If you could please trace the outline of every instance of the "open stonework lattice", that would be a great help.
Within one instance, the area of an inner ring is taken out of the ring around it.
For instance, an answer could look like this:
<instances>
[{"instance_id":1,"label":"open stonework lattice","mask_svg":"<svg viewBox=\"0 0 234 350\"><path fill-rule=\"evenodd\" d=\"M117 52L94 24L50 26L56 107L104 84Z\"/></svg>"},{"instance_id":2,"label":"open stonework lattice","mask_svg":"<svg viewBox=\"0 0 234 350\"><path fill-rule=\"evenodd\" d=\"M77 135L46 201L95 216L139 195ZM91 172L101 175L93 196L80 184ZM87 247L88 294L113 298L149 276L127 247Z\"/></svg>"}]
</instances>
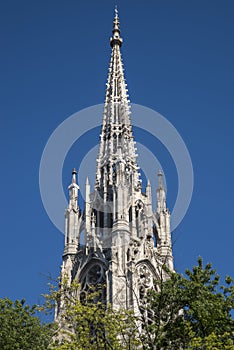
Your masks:
<instances>
[{"instance_id":1,"label":"open stonework lattice","mask_svg":"<svg viewBox=\"0 0 234 350\"><path fill-rule=\"evenodd\" d=\"M62 275L66 275L71 283L75 279L81 287L77 297L84 298L89 291L90 286L103 285L102 302L111 304L117 309L121 307L132 309L135 313L139 313L139 301L143 300L147 290L153 287L153 280L162 277L162 265L166 264L169 269L173 271L173 261L171 241L170 214L166 204L166 193L163 182L163 174L159 170L158 177L158 187L156 193L157 206L155 212L152 207L152 201L151 186L149 180L144 192L137 162L137 157L130 116L130 104L121 55L122 38L120 34L118 13L116 13L113 24L113 33L110 43L112 50L108 76L101 134L97 159L96 174L96 180L92 192L88 178L86 182L85 207L83 213L79 207L78 202L79 187L77 183L77 173L75 168L72 173L72 181L69 187L69 202L65 214L65 244L63 256Z\"/></svg>"}]
</instances>

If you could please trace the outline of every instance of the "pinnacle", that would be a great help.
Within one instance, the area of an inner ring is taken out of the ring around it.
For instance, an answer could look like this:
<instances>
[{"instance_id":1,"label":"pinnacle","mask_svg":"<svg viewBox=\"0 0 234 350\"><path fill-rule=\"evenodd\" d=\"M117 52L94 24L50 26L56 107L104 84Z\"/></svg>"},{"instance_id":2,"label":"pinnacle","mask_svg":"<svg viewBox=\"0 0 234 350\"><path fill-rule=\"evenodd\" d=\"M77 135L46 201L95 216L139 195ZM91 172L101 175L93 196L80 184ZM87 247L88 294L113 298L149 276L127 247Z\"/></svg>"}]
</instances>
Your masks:
<instances>
[{"instance_id":1,"label":"pinnacle","mask_svg":"<svg viewBox=\"0 0 234 350\"><path fill-rule=\"evenodd\" d=\"M158 189L164 189L163 178L163 173L161 169L158 171Z\"/></svg>"}]
</instances>

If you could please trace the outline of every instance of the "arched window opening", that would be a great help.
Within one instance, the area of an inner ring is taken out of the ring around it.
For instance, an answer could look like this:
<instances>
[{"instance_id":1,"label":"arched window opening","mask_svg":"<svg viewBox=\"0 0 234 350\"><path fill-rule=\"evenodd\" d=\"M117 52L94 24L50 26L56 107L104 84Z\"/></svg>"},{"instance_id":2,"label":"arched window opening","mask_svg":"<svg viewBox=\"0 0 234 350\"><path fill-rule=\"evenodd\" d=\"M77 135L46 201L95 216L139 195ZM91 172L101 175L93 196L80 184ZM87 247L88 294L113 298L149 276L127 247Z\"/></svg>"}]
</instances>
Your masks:
<instances>
[{"instance_id":1,"label":"arched window opening","mask_svg":"<svg viewBox=\"0 0 234 350\"><path fill-rule=\"evenodd\" d=\"M101 302L106 305L106 285L105 270L102 264L98 262L93 264L86 270L85 276L82 278L81 284L80 297L80 301L84 303L90 302L94 303Z\"/></svg>"}]
</instances>

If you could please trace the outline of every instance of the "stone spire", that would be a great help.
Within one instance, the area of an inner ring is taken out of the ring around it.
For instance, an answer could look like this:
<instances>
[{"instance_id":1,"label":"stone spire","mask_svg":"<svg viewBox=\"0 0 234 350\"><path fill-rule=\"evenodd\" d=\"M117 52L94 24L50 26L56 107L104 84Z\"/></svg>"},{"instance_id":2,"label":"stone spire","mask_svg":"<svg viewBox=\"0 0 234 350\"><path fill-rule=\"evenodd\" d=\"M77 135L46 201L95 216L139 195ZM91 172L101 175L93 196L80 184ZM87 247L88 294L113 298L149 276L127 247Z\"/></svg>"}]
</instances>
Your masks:
<instances>
[{"instance_id":1,"label":"stone spire","mask_svg":"<svg viewBox=\"0 0 234 350\"><path fill-rule=\"evenodd\" d=\"M77 179L76 181L77 173L75 167L72 172L72 182L69 186L68 188L69 190L69 207L75 210L78 210L78 194L79 186L77 184Z\"/></svg>"},{"instance_id":2,"label":"stone spire","mask_svg":"<svg viewBox=\"0 0 234 350\"><path fill-rule=\"evenodd\" d=\"M170 217L170 213L167 207L166 202L166 191L163 182L163 174L161 170L159 170L158 175L158 187L156 192L157 200L156 218L157 236L157 249L160 255L162 261L167 265L170 270L173 270L172 244L171 240Z\"/></svg>"},{"instance_id":3,"label":"stone spire","mask_svg":"<svg viewBox=\"0 0 234 350\"><path fill-rule=\"evenodd\" d=\"M79 185L78 187L76 176L77 178L77 172L75 168L74 168L72 172L72 181L70 185L68 186L69 194L69 201L68 206L65 212L65 242L64 255L71 254L75 254L77 251L77 246L79 239L79 228L81 220L80 217L80 211L78 203L78 197Z\"/></svg>"},{"instance_id":4,"label":"stone spire","mask_svg":"<svg viewBox=\"0 0 234 350\"><path fill-rule=\"evenodd\" d=\"M100 141L99 152L97 162L96 187L100 188L106 184L112 185L115 181L115 168L121 154L126 163L125 165L128 173L133 176L134 186L140 186L141 184L139 178L137 162L137 157L130 118L130 109L127 86L125 82L124 71L120 49L123 41L120 35L118 12L116 8L112 32L113 34L110 40L110 44L112 48L111 58L107 83L103 120L102 129L100 137Z\"/></svg>"},{"instance_id":5,"label":"stone spire","mask_svg":"<svg viewBox=\"0 0 234 350\"><path fill-rule=\"evenodd\" d=\"M148 181L145 193L142 187L137 160L137 156L130 118L130 105L120 49L123 41L120 35L119 18L116 8L110 43L112 50L108 76L102 125L96 171L96 182L93 190L86 178L85 207L82 214L78 204L78 195L79 187L76 179L77 173L75 168L72 173L72 181L69 187L69 201L65 214L65 245L63 259L62 274L68 276L70 282L77 280L80 286L80 294L85 295L97 284L103 286L102 299L104 303L109 303L116 309L124 307L133 310L135 314L139 315L139 306L143 301L148 289L153 287L153 280L160 278L163 264L167 264L169 268L173 271L173 261L171 244L170 221L170 214L166 206L166 193L163 183L162 172L158 173L157 205L156 214L152 208L152 197L150 181Z\"/></svg>"}]
</instances>

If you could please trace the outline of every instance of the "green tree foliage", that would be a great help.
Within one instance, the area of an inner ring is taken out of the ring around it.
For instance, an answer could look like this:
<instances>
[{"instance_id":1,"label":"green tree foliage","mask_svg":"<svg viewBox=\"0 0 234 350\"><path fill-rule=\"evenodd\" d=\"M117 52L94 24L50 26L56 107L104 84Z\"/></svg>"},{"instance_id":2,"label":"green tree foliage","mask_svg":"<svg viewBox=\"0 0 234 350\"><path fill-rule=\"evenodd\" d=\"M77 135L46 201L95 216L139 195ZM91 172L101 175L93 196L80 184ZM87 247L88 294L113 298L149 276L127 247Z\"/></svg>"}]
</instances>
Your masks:
<instances>
[{"instance_id":1,"label":"green tree foliage","mask_svg":"<svg viewBox=\"0 0 234 350\"><path fill-rule=\"evenodd\" d=\"M55 300L60 308L60 310L58 322L59 326L57 334L51 347L54 350L100 350L104 349L108 350L112 349L117 350L134 349L141 344L138 336L137 338L137 327L134 316L132 312L124 309L120 310L114 310L109 306L104 304L100 299L102 293L103 287L91 289L85 300L84 299L81 303L77 297L77 290L79 290L79 285L75 282L68 286L67 281L63 281L59 291L53 290L51 294L47 296L47 301L53 304Z\"/></svg>"},{"instance_id":2,"label":"green tree foliage","mask_svg":"<svg viewBox=\"0 0 234 350\"><path fill-rule=\"evenodd\" d=\"M146 322L143 316L143 321L145 325L145 329L141 337L143 342L143 349L171 349L192 349L201 350L206 349L234 350L234 323L231 313L234 303L234 291L233 280L229 277L226 278L225 286L220 286L220 278L210 264L203 266L202 258L198 258L198 265L191 270L186 270L186 277L180 274L167 272L169 277L165 282L161 281L155 281L156 289L150 291L145 301L145 309L151 314L150 321Z\"/></svg>"},{"instance_id":3,"label":"green tree foliage","mask_svg":"<svg viewBox=\"0 0 234 350\"><path fill-rule=\"evenodd\" d=\"M220 285L220 278L210 264L204 266L201 257L197 265L191 271L187 270L185 276L165 270L168 277L166 281L156 280L154 289L149 291L144 300L138 300L140 313L136 318L131 311L123 309L115 310L101 301L104 286L95 286L81 303L78 297L79 285L75 282L70 286L64 278L58 290L53 289L47 297L46 305L40 310L52 309L57 305L60 309L56 329L54 324L43 325L35 314L37 307L26 305L24 300L12 302L8 299L0 299L0 350L7 350L122 350L126 349L135 350L234 350L234 321L231 314L234 303L234 288L232 279L227 276L224 287Z\"/></svg>"},{"instance_id":4,"label":"green tree foliage","mask_svg":"<svg viewBox=\"0 0 234 350\"><path fill-rule=\"evenodd\" d=\"M59 291L54 291L49 295L47 295L47 301L53 304L55 300L60 308L58 323L59 327L54 341L51 345L51 349L56 350L97 350L104 349L108 350L113 349L117 350L134 349L140 344L140 340L136 337L137 329L134 316L132 312L127 310L114 310L109 306L104 304L100 301L100 297L103 287L92 289L85 299L81 303L77 297L77 292L79 285L75 282L68 286L67 281L63 281L62 285Z\"/></svg>"},{"instance_id":5,"label":"green tree foliage","mask_svg":"<svg viewBox=\"0 0 234 350\"><path fill-rule=\"evenodd\" d=\"M35 316L36 306L31 307L25 304L25 300L19 301L18 299L14 302L6 298L4 299L0 299L0 350L43 350L48 349L49 344L51 340L53 329L52 325L41 325L39 318Z\"/></svg>"}]
</instances>

